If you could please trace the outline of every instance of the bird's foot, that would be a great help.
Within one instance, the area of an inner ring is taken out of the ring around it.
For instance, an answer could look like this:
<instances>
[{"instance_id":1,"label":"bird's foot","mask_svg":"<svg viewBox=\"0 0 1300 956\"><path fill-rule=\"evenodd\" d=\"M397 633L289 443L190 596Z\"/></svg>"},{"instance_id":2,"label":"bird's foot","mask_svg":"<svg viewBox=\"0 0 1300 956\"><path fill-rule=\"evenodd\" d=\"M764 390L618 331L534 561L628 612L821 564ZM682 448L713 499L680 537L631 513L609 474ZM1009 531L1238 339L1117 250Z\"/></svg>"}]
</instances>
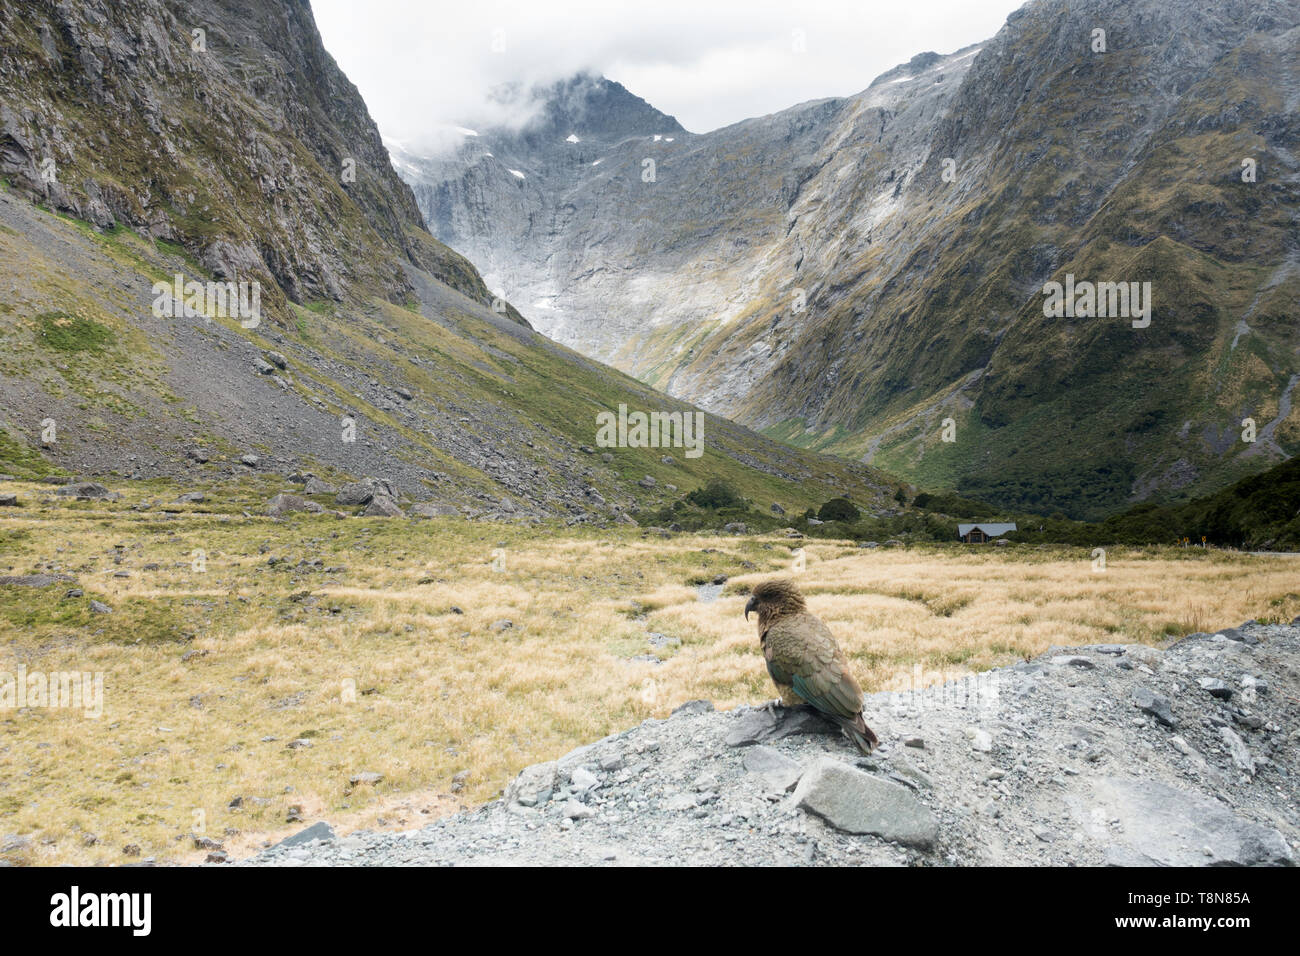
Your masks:
<instances>
[{"instance_id":1,"label":"bird's foot","mask_svg":"<svg viewBox=\"0 0 1300 956\"><path fill-rule=\"evenodd\" d=\"M766 704L764 709L771 715L778 718L786 708L783 702L779 697L771 700Z\"/></svg>"}]
</instances>

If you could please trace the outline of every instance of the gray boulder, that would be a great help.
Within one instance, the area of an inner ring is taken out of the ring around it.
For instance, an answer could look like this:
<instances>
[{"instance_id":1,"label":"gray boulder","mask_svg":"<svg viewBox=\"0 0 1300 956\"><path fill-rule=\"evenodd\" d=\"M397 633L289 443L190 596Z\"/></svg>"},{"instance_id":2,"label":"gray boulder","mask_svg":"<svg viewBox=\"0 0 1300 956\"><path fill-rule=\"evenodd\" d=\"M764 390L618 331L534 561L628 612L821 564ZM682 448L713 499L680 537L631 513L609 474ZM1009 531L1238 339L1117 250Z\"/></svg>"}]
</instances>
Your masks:
<instances>
[{"instance_id":1,"label":"gray boulder","mask_svg":"<svg viewBox=\"0 0 1300 956\"><path fill-rule=\"evenodd\" d=\"M92 482L75 482L63 486L57 489L55 494L59 496L70 497L81 499L113 500L120 498L120 494L112 492L102 485Z\"/></svg>"},{"instance_id":2,"label":"gray boulder","mask_svg":"<svg viewBox=\"0 0 1300 956\"><path fill-rule=\"evenodd\" d=\"M874 835L883 839L922 849L932 849L938 838L938 823L933 813L902 785L869 774L829 757L820 757L804 772L791 799L795 805L824 819L835 828L849 833Z\"/></svg>"},{"instance_id":3,"label":"gray boulder","mask_svg":"<svg viewBox=\"0 0 1300 956\"><path fill-rule=\"evenodd\" d=\"M528 807L536 807L549 801L557 785L558 775L558 764L554 761L528 766L507 786L505 793L506 804Z\"/></svg>"},{"instance_id":4,"label":"gray boulder","mask_svg":"<svg viewBox=\"0 0 1300 956\"><path fill-rule=\"evenodd\" d=\"M345 485L339 489L336 495L336 502L340 505L362 505L367 504L377 495L381 495L391 498L397 498L396 493L386 481L372 477L368 477L363 480Z\"/></svg>"},{"instance_id":5,"label":"gray boulder","mask_svg":"<svg viewBox=\"0 0 1300 956\"><path fill-rule=\"evenodd\" d=\"M303 494L308 495L326 495L335 494L336 490L334 486L314 476L309 476L306 481L303 490Z\"/></svg>"},{"instance_id":6,"label":"gray boulder","mask_svg":"<svg viewBox=\"0 0 1300 956\"><path fill-rule=\"evenodd\" d=\"M268 502L265 511L267 515L278 517L288 513L297 512L320 513L324 511L323 507L318 503L290 493L279 493Z\"/></svg>"},{"instance_id":7,"label":"gray boulder","mask_svg":"<svg viewBox=\"0 0 1300 956\"><path fill-rule=\"evenodd\" d=\"M405 513L395 500L385 495L375 495L359 515L365 517L404 517Z\"/></svg>"}]
</instances>

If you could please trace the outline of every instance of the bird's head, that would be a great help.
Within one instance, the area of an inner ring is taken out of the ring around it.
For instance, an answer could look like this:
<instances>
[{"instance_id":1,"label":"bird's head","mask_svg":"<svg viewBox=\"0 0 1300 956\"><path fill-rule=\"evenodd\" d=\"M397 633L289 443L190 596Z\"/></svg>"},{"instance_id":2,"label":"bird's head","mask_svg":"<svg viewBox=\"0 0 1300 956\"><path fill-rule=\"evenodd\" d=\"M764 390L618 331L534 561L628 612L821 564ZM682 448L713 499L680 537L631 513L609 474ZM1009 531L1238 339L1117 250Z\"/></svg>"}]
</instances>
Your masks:
<instances>
[{"instance_id":1,"label":"bird's head","mask_svg":"<svg viewBox=\"0 0 1300 956\"><path fill-rule=\"evenodd\" d=\"M794 583L786 579L772 579L757 584L753 589L744 610L746 621L751 612L758 612L760 628L767 622L785 614L798 612L805 609L805 600Z\"/></svg>"}]
</instances>

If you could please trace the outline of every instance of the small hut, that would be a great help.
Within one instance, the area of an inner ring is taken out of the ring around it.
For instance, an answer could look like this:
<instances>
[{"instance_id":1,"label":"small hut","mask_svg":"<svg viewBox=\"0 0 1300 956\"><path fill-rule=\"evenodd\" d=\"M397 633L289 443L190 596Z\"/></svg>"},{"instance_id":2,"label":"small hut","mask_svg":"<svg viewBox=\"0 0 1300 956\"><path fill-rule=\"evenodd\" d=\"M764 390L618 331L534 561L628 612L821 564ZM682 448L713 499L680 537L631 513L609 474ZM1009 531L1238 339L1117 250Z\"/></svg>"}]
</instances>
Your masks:
<instances>
[{"instance_id":1,"label":"small hut","mask_svg":"<svg viewBox=\"0 0 1300 956\"><path fill-rule=\"evenodd\" d=\"M1017 530L1017 525L1013 523L971 523L971 524L958 524L959 539L966 543L985 543L1006 534Z\"/></svg>"}]
</instances>

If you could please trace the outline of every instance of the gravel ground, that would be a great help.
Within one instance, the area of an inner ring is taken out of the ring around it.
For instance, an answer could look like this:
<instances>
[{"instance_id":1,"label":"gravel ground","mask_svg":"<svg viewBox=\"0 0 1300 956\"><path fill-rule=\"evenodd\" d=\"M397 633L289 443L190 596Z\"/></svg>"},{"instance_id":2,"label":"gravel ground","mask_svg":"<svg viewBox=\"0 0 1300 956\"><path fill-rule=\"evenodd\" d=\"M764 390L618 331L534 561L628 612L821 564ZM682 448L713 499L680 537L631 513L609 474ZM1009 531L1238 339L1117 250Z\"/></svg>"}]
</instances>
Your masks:
<instances>
[{"instance_id":1,"label":"gravel ground","mask_svg":"<svg viewBox=\"0 0 1300 956\"><path fill-rule=\"evenodd\" d=\"M494 803L403 833L361 831L336 838L323 823L237 865L1152 865L1293 865L1300 838L1296 791L1300 729L1300 619L1289 626L1255 624L1187 637L1164 651L1140 645L1100 645L1052 651L1033 661L914 693L868 695L865 715L883 743L869 759L813 714L756 707L716 713L706 701L687 702L666 720L653 720L523 771Z\"/></svg>"}]
</instances>

